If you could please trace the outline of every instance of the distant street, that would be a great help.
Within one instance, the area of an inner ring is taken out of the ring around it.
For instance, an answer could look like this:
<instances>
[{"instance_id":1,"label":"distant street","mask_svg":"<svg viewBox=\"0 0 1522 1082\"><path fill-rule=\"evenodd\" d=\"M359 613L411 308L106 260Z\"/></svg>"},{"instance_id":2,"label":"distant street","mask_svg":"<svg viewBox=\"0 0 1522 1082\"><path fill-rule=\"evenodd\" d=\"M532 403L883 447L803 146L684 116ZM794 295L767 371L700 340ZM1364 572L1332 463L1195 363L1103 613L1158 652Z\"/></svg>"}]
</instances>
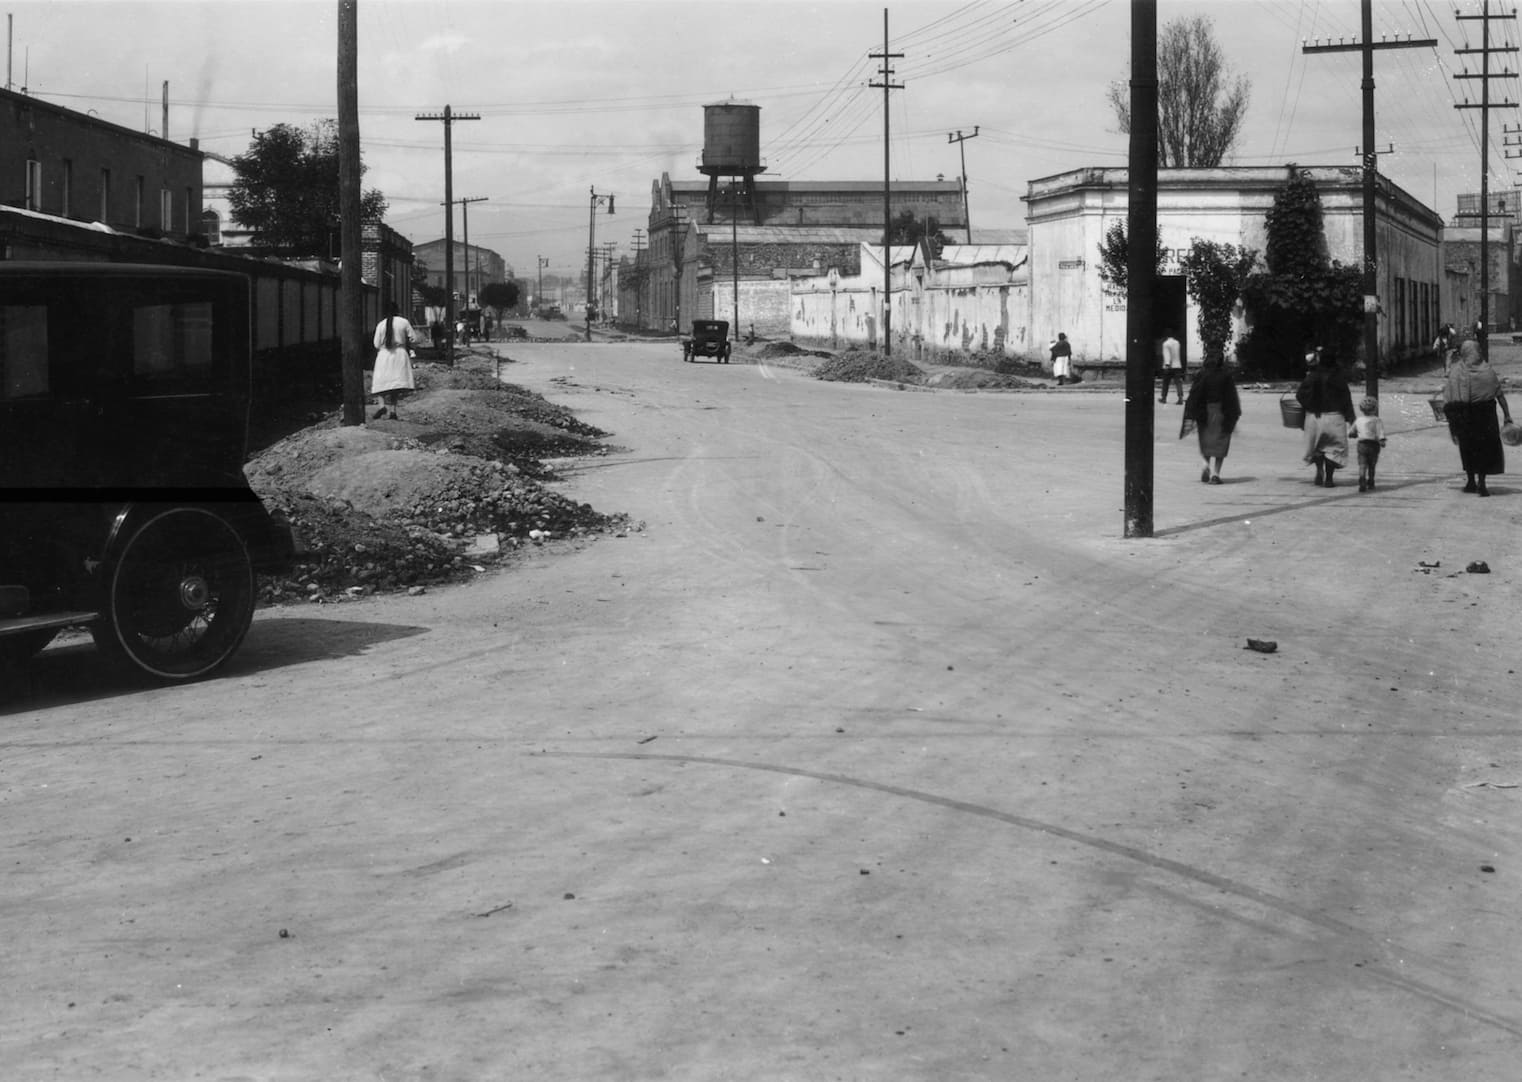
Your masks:
<instances>
[{"instance_id":1,"label":"distant street","mask_svg":"<svg viewBox=\"0 0 1522 1082\"><path fill-rule=\"evenodd\" d=\"M1177 440L1179 407L1156 406L1156 538L1122 539L1123 398L1119 389L969 394L821 383L785 366L685 364L671 343L503 344L503 379L542 393L610 433L614 455L561 463L566 494L645 524L629 537L558 543L472 585L354 603L265 610L223 678L183 688L136 690L103 675L87 644L48 649L2 721L4 1078L526 1079L1220 1080L1513 1079L1522 1054L1514 901L1522 880L1522 759L1516 754L1522 452L1486 501L1460 494L1457 454L1425 401L1437 379L1387 380L1382 408L1391 436L1375 493L1314 488L1272 391L1244 391L1245 414L1219 486L1201 485L1193 440Z\"/></svg>"}]
</instances>

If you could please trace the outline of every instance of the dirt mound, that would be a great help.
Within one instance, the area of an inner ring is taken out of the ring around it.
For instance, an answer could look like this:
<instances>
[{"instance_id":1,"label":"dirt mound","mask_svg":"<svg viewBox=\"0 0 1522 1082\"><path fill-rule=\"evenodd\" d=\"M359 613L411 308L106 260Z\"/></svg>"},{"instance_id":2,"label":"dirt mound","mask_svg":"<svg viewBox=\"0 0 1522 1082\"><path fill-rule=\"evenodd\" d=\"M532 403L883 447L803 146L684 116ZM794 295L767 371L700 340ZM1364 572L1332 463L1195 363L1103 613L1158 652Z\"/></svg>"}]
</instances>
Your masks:
<instances>
[{"instance_id":1,"label":"dirt mound","mask_svg":"<svg viewBox=\"0 0 1522 1082\"><path fill-rule=\"evenodd\" d=\"M923 377L923 371L906 360L869 351L850 350L822 363L813 369L812 375L820 380L843 382L865 382L876 379L890 380L907 383L919 383Z\"/></svg>"},{"instance_id":2,"label":"dirt mound","mask_svg":"<svg viewBox=\"0 0 1522 1082\"><path fill-rule=\"evenodd\" d=\"M926 376L924 382L926 386L942 388L969 390L984 389L1023 389L1044 387L1044 382L981 368L949 368L944 370L933 372Z\"/></svg>"},{"instance_id":3,"label":"dirt mound","mask_svg":"<svg viewBox=\"0 0 1522 1082\"><path fill-rule=\"evenodd\" d=\"M536 456L607 453L597 439L604 433L529 391L497 382L490 367L419 365L418 390L402 400L397 421L371 422L375 427L341 426L338 410L262 449L244 467L250 484L270 508L284 512L309 551L289 576L260 582L265 600L323 600L450 580L469 575L521 544L627 528L626 516L605 514L570 500L540 483L550 473Z\"/></svg>"},{"instance_id":4,"label":"dirt mound","mask_svg":"<svg viewBox=\"0 0 1522 1082\"><path fill-rule=\"evenodd\" d=\"M834 354L824 351L806 349L788 341L777 341L768 343L754 351L756 357L765 360L775 360L785 358L804 356L827 358L832 358Z\"/></svg>"}]
</instances>

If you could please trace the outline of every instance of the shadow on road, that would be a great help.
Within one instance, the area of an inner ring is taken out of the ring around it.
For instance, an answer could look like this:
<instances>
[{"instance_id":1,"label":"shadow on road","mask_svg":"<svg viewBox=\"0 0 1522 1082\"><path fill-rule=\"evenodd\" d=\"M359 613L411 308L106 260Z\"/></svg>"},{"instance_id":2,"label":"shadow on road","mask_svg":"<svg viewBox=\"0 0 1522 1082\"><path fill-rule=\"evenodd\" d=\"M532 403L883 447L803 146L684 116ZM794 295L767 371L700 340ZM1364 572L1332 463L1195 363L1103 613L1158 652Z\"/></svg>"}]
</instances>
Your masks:
<instances>
[{"instance_id":1,"label":"shadow on road","mask_svg":"<svg viewBox=\"0 0 1522 1082\"><path fill-rule=\"evenodd\" d=\"M297 617L255 621L240 649L212 680L231 680L319 660L359 656L373 646L427 632L426 626ZM17 666L0 666L0 713L53 708L138 692L156 686L108 666L87 636L75 633L51 646L31 661Z\"/></svg>"}]
</instances>

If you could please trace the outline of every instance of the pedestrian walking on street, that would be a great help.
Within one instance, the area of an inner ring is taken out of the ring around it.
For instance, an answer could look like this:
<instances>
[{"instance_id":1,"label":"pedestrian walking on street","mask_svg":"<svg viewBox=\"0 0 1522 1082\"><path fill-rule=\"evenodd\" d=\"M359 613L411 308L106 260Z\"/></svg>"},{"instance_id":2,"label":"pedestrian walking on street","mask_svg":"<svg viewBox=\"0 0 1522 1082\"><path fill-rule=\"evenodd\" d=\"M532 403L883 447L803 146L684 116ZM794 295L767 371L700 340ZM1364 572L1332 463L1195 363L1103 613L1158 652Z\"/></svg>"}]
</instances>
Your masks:
<instances>
[{"instance_id":1,"label":"pedestrian walking on street","mask_svg":"<svg viewBox=\"0 0 1522 1082\"><path fill-rule=\"evenodd\" d=\"M1509 406L1501 391L1499 377L1481 354L1479 343L1470 338L1461 344L1444 388L1444 414L1449 424L1451 436L1459 451L1467 482L1462 491L1488 497L1487 476L1504 472L1504 453L1496 412L1498 404L1506 422L1511 422Z\"/></svg>"},{"instance_id":2,"label":"pedestrian walking on street","mask_svg":"<svg viewBox=\"0 0 1522 1082\"><path fill-rule=\"evenodd\" d=\"M1052 364L1053 375L1059 386L1071 380L1072 375L1071 358L1072 350L1065 333L1059 332L1057 339L1051 344L1050 357Z\"/></svg>"},{"instance_id":3,"label":"pedestrian walking on street","mask_svg":"<svg viewBox=\"0 0 1522 1082\"><path fill-rule=\"evenodd\" d=\"M1182 351L1179 341L1174 337L1171 329L1164 329L1161 346L1162 352L1162 380L1159 401L1166 404L1170 382L1176 382L1177 404L1183 404L1184 396L1185 369L1182 358Z\"/></svg>"},{"instance_id":4,"label":"pedestrian walking on street","mask_svg":"<svg viewBox=\"0 0 1522 1082\"><path fill-rule=\"evenodd\" d=\"M1312 347L1306 354L1307 373L1296 393L1296 399L1306 411L1305 427L1306 445L1303 461L1316 467L1314 485L1334 487L1334 471L1348 464L1348 427L1356 418L1347 382L1336 365L1324 361L1319 347Z\"/></svg>"},{"instance_id":5,"label":"pedestrian walking on street","mask_svg":"<svg viewBox=\"0 0 1522 1082\"><path fill-rule=\"evenodd\" d=\"M1238 393L1232 376L1225 368L1222 357L1207 357L1201 371L1195 378L1184 406L1184 418L1196 425L1200 453L1204 462L1200 481L1213 484L1221 484L1220 469L1229 452L1232 434L1242 412Z\"/></svg>"},{"instance_id":6,"label":"pedestrian walking on street","mask_svg":"<svg viewBox=\"0 0 1522 1082\"><path fill-rule=\"evenodd\" d=\"M1359 492L1371 491L1375 486L1375 470L1381 449L1386 445L1386 436L1382 422L1378 415L1378 400L1371 396L1365 396L1359 404L1360 413L1350 428L1349 438L1356 441L1356 450L1359 469Z\"/></svg>"},{"instance_id":7,"label":"pedestrian walking on street","mask_svg":"<svg viewBox=\"0 0 1522 1082\"><path fill-rule=\"evenodd\" d=\"M417 336L409 321L401 316L395 301L387 301L385 308L385 316L377 326L372 340L377 352L372 379L371 393L381 398L382 405L373 416L377 419L388 414L391 419L397 419L396 405L400 394L416 389L411 361L412 349L416 342Z\"/></svg>"},{"instance_id":8,"label":"pedestrian walking on street","mask_svg":"<svg viewBox=\"0 0 1522 1082\"><path fill-rule=\"evenodd\" d=\"M1433 344L1433 348L1437 353L1442 362L1445 376L1448 372L1451 365L1454 348L1454 339L1457 332L1452 323L1445 323L1439 327L1438 334Z\"/></svg>"}]
</instances>

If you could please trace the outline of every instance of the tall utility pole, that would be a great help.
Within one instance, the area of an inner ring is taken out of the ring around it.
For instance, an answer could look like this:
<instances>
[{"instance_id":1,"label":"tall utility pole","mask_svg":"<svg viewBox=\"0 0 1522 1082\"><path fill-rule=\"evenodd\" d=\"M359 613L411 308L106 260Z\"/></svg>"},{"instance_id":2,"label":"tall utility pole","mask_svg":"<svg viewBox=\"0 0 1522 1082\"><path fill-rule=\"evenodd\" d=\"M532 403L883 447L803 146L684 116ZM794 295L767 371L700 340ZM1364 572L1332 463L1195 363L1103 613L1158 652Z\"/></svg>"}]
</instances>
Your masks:
<instances>
[{"instance_id":1,"label":"tall utility pole","mask_svg":"<svg viewBox=\"0 0 1522 1082\"><path fill-rule=\"evenodd\" d=\"M339 121L341 294L343 300L342 349L342 423L347 426L361 425L364 420L363 354L366 341L362 286L361 159L358 107L357 63L358 47L358 0L338 0L337 108Z\"/></svg>"},{"instance_id":2,"label":"tall utility pole","mask_svg":"<svg viewBox=\"0 0 1522 1082\"><path fill-rule=\"evenodd\" d=\"M961 163L961 185L964 207L964 221L967 233L968 243L972 245L972 233L970 225L970 215L965 157L965 141L978 135L980 126L975 125L974 132L969 135L965 135L959 130L953 135L948 132L948 142L954 142L959 144Z\"/></svg>"},{"instance_id":3,"label":"tall utility pole","mask_svg":"<svg viewBox=\"0 0 1522 1082\"><path fill-rule=\"evenodd\" d=\"M1517 46L1490 46L1489 24L1491 20L1515 18L1515 11L1490 13L1488 0L1484 0L1482 15L1454 14L1459 21L1478 20L1482 25L1482 45L1480 49L1465 48L1454 50L1459 55L1480 53L1482 69L1478 74L1463 72L1454 78L1481 80L1481 103L1464 102L1454 105L1457 109L1477 108L1481 110L1480 142L1481 146L1480 239L1480 330L1489 332L1489 267L1488 220L1490 213L1488 194L1488 117L1490 109L1515 107L1516 101L1491 103L1489 91L1491 78L1517 78L1517 71L1490 72L1489 60L1491 52L1517 53ZM1488 358L1488 333L1479 336L1481 352Z\"/></svg>"},{"instance_id":4,"label":"tall utility pole","mask_svg":"<svg viewBox=\"0 0 1522 1082\"><path fill-rule=\"evenodd\" d=\"M884 287L882 317L882 342L884 355L891 355L891 251L892 229L890 187L891 183L889 134L890 126L889 93L894 89L902 89L903 85L892 82L893 68L888 64L891 59L902 58L904 54L889 52L888 9L883 11L884 35L883 53L869 54L869 58L880 59L884 62L880 72L884 81L880 83L868 83L871 88L881 87L884 92L884 230L883 253Z\"/></svg>"},{"instance_id":5,"label":"tall utility pole","mask_svg":"<svg viewBox=\"0 0 1522 1082\"><path fill-rule=\"evenodd\" d=\"M674 311L673 320L676 333L681 334L681 293L684 273L686 236L688 222L683 218L684 205L675 203L672 208L672 247L671 251L673 270L673 301Z\"/></svg>"},{"instance_id":6,"label":"tall utility pole","mask_svg":"<svg viewBox=\"0 0 1522 1082\"><path fill-rule=\"evenodd\" d=\"M543 305L543 269L549 265L549 261L546 257L538 256L537 260L538 282L537 290L535 296L534 307L542 313Z\"/></svg>"},{"instance_id":7,"label":"tall utility pole","mask_svg":"<svg viewBox=\"0 0 1522 1082\"><path fill-rule=\"evenodd\" d=\"M1158 96L1156 32L1157 0L1132 0L1130 111L1132 121L1129 145L1127 221L1127 345L1124 491L1124 537L1153 537L1154 457L1153 355L1152 310L1156 272L1154 256L1156 249L1158 139L1157 134Z\"/></svg>"},{"instance_id":8,"label":"tall utility pole","mask_svg":"<svg viewBox=\"0 0 1522 1082\"><path fill-rule=\"evenodd\" d=\"M587 343L592 341L592 307L595 294L594 277L596 259L595 234L595 217L597 206L606 202L610 216L615 212L613 195L598 195L593 187L590 191L589 216L589 240L587 252L587 286L585 334Z\"/></svg>"},{"instance_id":9,"label":"tall utility pole","mask_svg":"<svg viewBox=\"0 0 1522 1082\"><path fill-rule=\"evenodd\" d=\"M1413 48L1434 48L1436 39L1373 40L1372 21L1372 0L1361 0L1361 42L1303 45L1304 54L1359 51L1362 55L1362 185L1364 347L1366 374L1366 395L1377 398L1379 381L1377 216L1377 149L1375 143L1375 122L1373 56L1376 49Z\"/></svg>"},{"instance_id":10,"label":"tall utility pole","mask_svg":"<svg viewBox=\"0 0 1522 1082\"><path fill-rule=\"evenodd\" d=\"M633 240L633 259L636 308L636 317L635 324L637 328L643 329L642 315L643 307L643 295L646 284L646 277L642 271L648 267L648 260L642 265L641 257L644 251L642 247L642 229L635 229Z\"/></svg>"},{"instance_id":11,"label":"tall utility pole","mask_svg":"<svg viewBox=\"0 0 1522 1082\"><path fill-rule=\"evenodd\" d=\"M456 120L480 120L479 114L454 114L447 103L442 114L417 114L415 120L438 120L444 123L445 177L445 204L446 210L445 237L446 365L453 365L454 304L453 275L453 250L452 141L452 125Z\"/></svg>"},{"instance_id":12,"label":"tall utility pole","mask_svg":"<svg viewBox=\"0 0 1522 1082\"><path fill-rule=\"evenodd\" d=\"M464 236L465 258L465 299L468 307L471 294L472 274L471 264L474 257L477 281L476 285L479 290L479 262L478 255L473 257L472 251L469 240L468 223L468 207L470 203L486 201L487 197L467 197L455 201L462 206L462 216Z\"/></svg>"}]
</instances>

